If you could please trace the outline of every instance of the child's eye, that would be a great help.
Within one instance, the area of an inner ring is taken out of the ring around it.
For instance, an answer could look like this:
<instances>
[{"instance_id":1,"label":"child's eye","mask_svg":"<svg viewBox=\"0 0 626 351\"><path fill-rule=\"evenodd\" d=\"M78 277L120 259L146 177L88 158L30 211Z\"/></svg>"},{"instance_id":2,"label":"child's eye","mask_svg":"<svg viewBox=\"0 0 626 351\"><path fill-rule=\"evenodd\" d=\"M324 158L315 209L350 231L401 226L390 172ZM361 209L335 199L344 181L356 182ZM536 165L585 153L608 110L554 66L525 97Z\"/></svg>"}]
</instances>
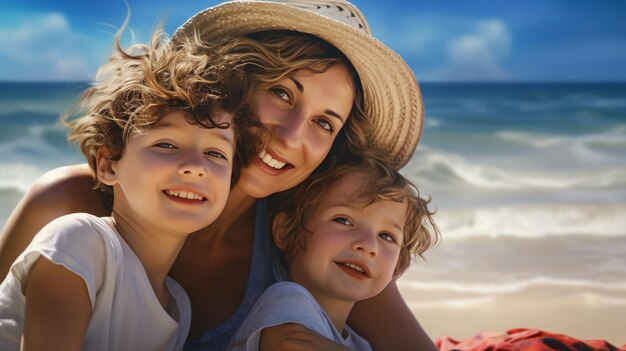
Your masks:
<instances>
[{"instance_id":1,"label":"child's eye","mask_svg":"<svg viewBox=\"0 0 626 351\"><path fill-rule=\"evenodd\" d=\"M344 217L337 217L333 219L333 221L338 223L344 225L352 226L352 224L350 220L348 218Z\"/></svg>"},{"instance_id":2,"label":"child's eye","mask_svg":"<svg viewBox=\"0 0 626 351\"><path fill-rule=\"evenodd\" d=\"M213 150L205 152L206 155L213 157L220 158L226 160L227 160L227 158L223 153L216 151Z\"/></svg>"},{"instance_id":3,"label":"child's eye","mask_svg":"<svg viewBox=\"0 0 626 351\"><path fill-rule=\"evenodd\" d=\"M318 119L314 121L322 128L327 131L331 133L335 132L334 131L334 128L332 124L327 120L323 118L318 118Z\"/></svg>"},{"instance_id":4,"label":"child's eye","mask_svg":"<svg viewBox=\"0 0 626 351\"><path fill-rule=\"evenodd\" d=\"M291 99L288 92L284 89L280 87L273 87L269 89L277 96L281 99L289 103L291 102Z\"/></svg>"},{"instance_id":5,"label":"child's eye","mask_svg":"<svg viewBox=\"0 0 626 351\"><path fill-rule=\"evenodd\" d=\"M159 148L174 149L177 147L172 144L167 142L158 142L160 143L156 143L154 146Z\"/></svg>"},{"instance_id":6,"label":"child's eye","mask_svg":"<svg viewBox=\"0 0 626 351\"><path fill-rule=\"evenodd\" d=\"M379 234L379 238L380 236L383 240L388 241L394 243L396 243L396 240L394 236L387 232L383 232Z\"/></svg>"}]
</instances>

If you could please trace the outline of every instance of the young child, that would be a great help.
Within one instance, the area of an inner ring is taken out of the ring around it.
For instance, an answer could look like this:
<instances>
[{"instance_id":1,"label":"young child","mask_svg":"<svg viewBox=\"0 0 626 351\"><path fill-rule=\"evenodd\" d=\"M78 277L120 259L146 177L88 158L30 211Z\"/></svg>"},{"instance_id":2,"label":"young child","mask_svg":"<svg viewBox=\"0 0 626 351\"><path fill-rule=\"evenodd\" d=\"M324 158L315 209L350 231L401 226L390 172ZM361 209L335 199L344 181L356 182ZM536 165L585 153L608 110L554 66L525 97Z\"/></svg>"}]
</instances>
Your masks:
<instances>
[{"instance_id":1,"label":"young child","mask_svg":"<svg viewBox=\"0 0 626 351\"><path fill-rule=\"evenodd\" d=\"M264 292L230 343L229 350L273 350L277 342L272 326L288 323L299 324L336 342L356 350L371 350L370 344L345 324L354 303L377 295L409 266L412 256L421 254L438 239L439 234L427 206L428 202L420 198L416 188L397 172L372 157L356 157L346 163L328 167L326 171L311 177L295 189L275 199L271 205L275 206L272 224L272 231L275 244L282 251L291 281L274 284ZM292 340L297 343L297 337Z\"/></svg>"},{"instance_id":2,"label":"young child","mask_svg":"<svg viewBox=\"0 0 626 351\"><path fill-rule=\"evenodd\" d=\"M182 287L167 275L187 235L212 223L222 211L229 194L233 169L253 150L242 102L246 90L244 77L227 57L197 41L172 44L158 30L149 45L137 45L123 51L116 36L117 48L107 63L100 68L95 84L85 91L78 105L78 113L65 119L70 128L69 140L78 142L92 169L98 187L112 194L112 216L102 218L83 213L67 215L47 224L14 263L9 275L0 287L0 350L36 349L57 350L182 350L189 329L191 312L189 300Z\"/></svg>"}]
</instances>

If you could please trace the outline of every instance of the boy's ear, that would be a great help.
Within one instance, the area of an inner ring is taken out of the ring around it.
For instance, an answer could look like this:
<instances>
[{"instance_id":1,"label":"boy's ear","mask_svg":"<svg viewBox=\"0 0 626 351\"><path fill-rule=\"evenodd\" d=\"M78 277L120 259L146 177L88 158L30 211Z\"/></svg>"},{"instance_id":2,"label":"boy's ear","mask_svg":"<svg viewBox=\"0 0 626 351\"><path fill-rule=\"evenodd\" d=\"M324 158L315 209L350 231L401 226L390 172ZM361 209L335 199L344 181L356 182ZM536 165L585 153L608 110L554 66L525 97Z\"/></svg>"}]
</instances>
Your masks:
<instances>
[{"instance_id":1,"label":"boy's ear","mask_svg":"<svg viewBox=\"0 0 626 351\"><path fill-rule=\"evenodd\" d=\"M272 225L272 231L273 239L275 244L279 249L284 250L285 248L285 239L286 231L285 224L287 217L287 213L281 212L275 216Z\"/></svg>"},{"instance_id":2,"label":"boy's ear","mask_svg":"<svg viewBox=\"0 0 626 351\"><path fill-rule=\"evenodd\" d=\"M97 152L96 157L96 165L97 177L99 181L107 185L112 186L115 184L117 180L116 173L114 169L114 165L117 161L111 160L109 151L105 147L101 147Z\"/></svg>"}]
</instances>

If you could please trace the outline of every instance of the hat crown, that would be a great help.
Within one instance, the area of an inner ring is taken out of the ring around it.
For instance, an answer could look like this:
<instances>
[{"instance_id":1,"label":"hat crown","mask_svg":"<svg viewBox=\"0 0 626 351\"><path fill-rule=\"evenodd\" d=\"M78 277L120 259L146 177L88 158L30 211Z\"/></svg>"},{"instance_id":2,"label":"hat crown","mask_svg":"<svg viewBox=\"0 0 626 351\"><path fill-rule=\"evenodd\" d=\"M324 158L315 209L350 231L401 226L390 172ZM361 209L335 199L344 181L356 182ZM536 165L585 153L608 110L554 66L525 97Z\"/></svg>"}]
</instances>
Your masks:
<instances>
[{"instance_id":1,"label":"hat crown","mask_svg":"<svg viewBox=\"0 0 626 351\"><path fill-rule=\"evenodd\" d=\"M283 4L309 11L343 23L371 35L371 30L369 25L363 14L361 12L356 6L347 1L339 0L257 0L263 2L270 2Z\"/></svg>"}]
</instances>

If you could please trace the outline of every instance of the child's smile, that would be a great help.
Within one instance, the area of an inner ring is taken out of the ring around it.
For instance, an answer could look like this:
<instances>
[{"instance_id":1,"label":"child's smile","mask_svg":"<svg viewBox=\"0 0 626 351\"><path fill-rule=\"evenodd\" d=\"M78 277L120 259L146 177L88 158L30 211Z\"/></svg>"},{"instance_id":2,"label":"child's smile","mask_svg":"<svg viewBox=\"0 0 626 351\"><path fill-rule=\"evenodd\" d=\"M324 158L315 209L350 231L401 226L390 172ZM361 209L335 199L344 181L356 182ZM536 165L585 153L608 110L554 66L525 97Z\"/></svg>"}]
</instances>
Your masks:
<instances>
[{"instance_id":1,"label":"child's smile","mask_svg":"<svg viewBox=\"0 0 626 351\"><path fill-rule=\"evenodd\" d=\"M221 213L229 194L234 152L234 132L232 126L226 129L201 127L189 123L182 112L175 112L166 115L157 123L146 131L130 137L121 160L112 162L115 204L114 210L118 213L133 213L132 219L143 228L154 228L153 232L166 231L185 234L196 231L210 224ZM232 115L219 110L213 112L215 122L227 122L232 124Z\"/></svg>"},{"instance_id":2,"label":"child's smile","mask_svg":"<svg viewBox=\"0 0 626 351\"><path fill-rule=\"evenodd\" d=\"M354 194L358 194L363 184L362 176L358 173L345 175L328 189L326 195L307 217L305 228L311 232L304 234L305 241L303 250L294 251L293 258L289 263L291 279L307 288L318 301L329 298L353 303L379 294L393 278L401 247L404 238L403 229L405 222L407 203L381 200L366 206L360 205Z\"/></svg>"}]
</instances>

